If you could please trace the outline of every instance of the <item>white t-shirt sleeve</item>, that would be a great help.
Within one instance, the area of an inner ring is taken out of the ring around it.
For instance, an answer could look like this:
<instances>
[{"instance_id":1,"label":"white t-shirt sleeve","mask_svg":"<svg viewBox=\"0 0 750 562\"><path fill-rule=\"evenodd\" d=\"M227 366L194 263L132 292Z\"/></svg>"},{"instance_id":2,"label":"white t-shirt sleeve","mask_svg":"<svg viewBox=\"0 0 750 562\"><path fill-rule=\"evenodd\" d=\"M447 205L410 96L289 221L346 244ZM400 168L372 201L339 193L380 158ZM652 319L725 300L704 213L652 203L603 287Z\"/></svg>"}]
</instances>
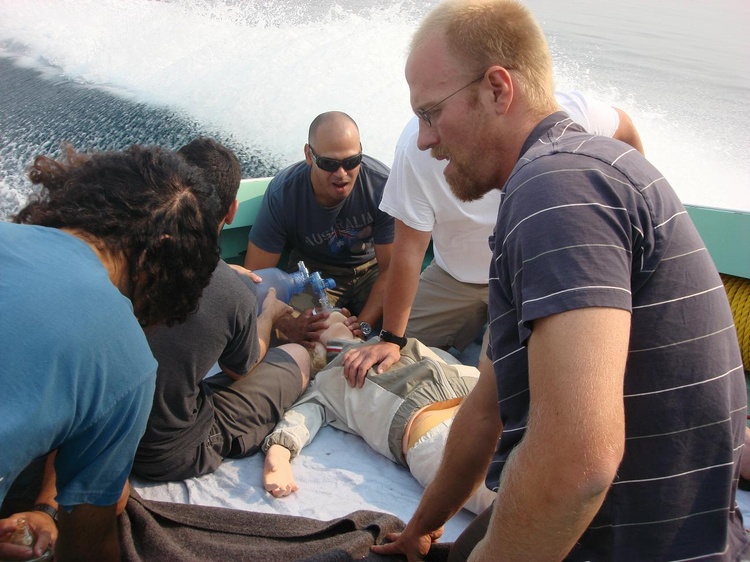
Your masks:
<instances>
[{"instance_id":1,"label":"white t-shirt sleeve","mask_svg":"<svg viewBox=\"0 0 750 562\"><path fill-rule=\"evenodd\" d=\"M421 231L432 231L435 223L435 211L427 193L429 187L429 179L424 175L425 165L423 159L431 159L428 153L420 151L417 146L418 123L416 130L411 120L404 130L397 144L393 163L379 208L413 229ZM428 163L427 169L431 169L435 165Z\"/></svg>"},{"instance_id":2,"label":"white t-shirt sleeve","mask_svg":"<svg viewBox=\"0 0 750 562\"><path fill-rule=\"evenodd\" d=\"M577 91L555 92L555 96L561 108L577 123L583 126L588 132L596 135L613 137L619 126L619 116L616 110L608 104L595 98L589 97Z\"/></svg>"}]
</instances>

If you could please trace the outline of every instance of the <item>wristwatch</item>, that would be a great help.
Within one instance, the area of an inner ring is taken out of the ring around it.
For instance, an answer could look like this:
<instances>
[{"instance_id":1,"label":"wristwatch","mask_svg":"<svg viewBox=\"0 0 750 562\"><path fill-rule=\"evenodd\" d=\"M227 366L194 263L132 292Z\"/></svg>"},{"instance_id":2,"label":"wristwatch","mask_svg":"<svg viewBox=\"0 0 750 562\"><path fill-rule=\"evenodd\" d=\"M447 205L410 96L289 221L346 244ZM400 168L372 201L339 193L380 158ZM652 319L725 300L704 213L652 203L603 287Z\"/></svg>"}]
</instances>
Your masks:
<instances>
[{"instance_id":1,"label":"wristwatch","mask_svg":"<svg viewBox=\"0 0 750 562\"><path fill-rule=\"evenodd\" d=\"M58 521L58 510L48 504L43 503L39 503L34 505L30 511L38 511L46 513L48 515L56 522Z\"/></svg>"},{"instance_id":2,"label":"wristwatch","mask_svg":"<svg viewBox=\"0 0 750 562\"><path fill-rule=\"evenodd\" d=\"M371 334L372 333L372 329L368 322L362 321L363 322L359 322L359 325L361 330L363 334L364 339L367 340Z\"/></svg>"},{"instance_id":3,"label":"wristwatch","mask_svg":"<svg viewBox=\"0 0 750 562\"><path fill-rule=\"evenodd\" d=\"M400 337L395 335L389 331L385 330L381 330L379 336L382 341L384 341L397 344L401 350L405 346L407 342L407 338L402 336Z\"/></svg>"}]
</instances>

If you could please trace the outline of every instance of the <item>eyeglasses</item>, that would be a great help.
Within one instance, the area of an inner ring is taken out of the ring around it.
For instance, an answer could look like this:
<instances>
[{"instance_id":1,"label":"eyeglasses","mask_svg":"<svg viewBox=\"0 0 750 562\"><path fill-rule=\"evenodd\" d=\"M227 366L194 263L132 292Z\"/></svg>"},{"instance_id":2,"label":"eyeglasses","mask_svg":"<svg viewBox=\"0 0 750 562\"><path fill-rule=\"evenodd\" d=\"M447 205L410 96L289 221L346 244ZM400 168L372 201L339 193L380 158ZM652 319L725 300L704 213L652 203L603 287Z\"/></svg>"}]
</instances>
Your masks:
<instances>
[{"instance_id":1,"label":"eyeglasses","mask_svg":"<svg viewBox=\"0 0 750 562\"><path fill-rule=\"evenodd\" d=\"M316 155L311 146L309 148L313 160L318 167L323 171L331 173L335 172L342 167L347 171L349 171L359 166L362 160L363 156L362 152L341 160Z\"/></svg>"},{"instance_id":2,"label":"eyeglasses","mask_svg":"<svg viewBox=\"0 0 750 562\"><path fill-rule=\"evenodd\" d=\"M432 118L431 114L442 104L450 98L472 85L480 81L484 78L486 70L481 75L444 98L427 109L420 109L415 111L416 115L426 123L428 127L432 126L431 120Z\"/></svg>"}]
</instances>

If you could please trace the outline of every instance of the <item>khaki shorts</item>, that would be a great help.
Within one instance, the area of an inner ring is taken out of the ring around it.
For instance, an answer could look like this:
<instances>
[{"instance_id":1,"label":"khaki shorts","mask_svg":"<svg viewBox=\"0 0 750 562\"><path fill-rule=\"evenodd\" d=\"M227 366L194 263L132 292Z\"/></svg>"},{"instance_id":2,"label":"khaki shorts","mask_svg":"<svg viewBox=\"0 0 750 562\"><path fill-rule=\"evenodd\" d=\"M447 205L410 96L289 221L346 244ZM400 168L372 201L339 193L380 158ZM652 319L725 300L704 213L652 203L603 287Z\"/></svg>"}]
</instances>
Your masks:
<instances>
[{"instance_id":1,"label":"khaki shorts","mask_svg":"<svg viewBox=\"0 0 750 562\"><path fill-rule=\"evenodd\" d=\"M457 280L442 269L434 261L422 272L407 327L406 335L417 339L426 345L434 347L444 347L451 346L461 351L479 335L487 322L488 314L488 285L464 283ZM487 349L484 342L483 351Z\"/></svg>"}]
</instances>

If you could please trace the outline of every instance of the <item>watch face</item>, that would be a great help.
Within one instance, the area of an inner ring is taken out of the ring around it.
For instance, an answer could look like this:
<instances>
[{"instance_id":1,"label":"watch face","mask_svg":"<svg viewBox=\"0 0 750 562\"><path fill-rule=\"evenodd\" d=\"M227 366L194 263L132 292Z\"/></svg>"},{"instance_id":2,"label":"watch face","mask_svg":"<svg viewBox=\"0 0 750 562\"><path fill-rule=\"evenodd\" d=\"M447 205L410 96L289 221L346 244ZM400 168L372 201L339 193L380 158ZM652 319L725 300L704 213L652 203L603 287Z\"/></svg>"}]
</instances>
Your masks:
<instances>
[{"instance_id":1,"label":"watch face","mask_svg":"<svg viewBox=\"0 0 750 562\"><path fill-rule=\"evenodd\" d=\"M371 326L366 322L360 322L360 328L365 338L369 336L371 334L372 330Z\"/></svg>"}]
</instances>

